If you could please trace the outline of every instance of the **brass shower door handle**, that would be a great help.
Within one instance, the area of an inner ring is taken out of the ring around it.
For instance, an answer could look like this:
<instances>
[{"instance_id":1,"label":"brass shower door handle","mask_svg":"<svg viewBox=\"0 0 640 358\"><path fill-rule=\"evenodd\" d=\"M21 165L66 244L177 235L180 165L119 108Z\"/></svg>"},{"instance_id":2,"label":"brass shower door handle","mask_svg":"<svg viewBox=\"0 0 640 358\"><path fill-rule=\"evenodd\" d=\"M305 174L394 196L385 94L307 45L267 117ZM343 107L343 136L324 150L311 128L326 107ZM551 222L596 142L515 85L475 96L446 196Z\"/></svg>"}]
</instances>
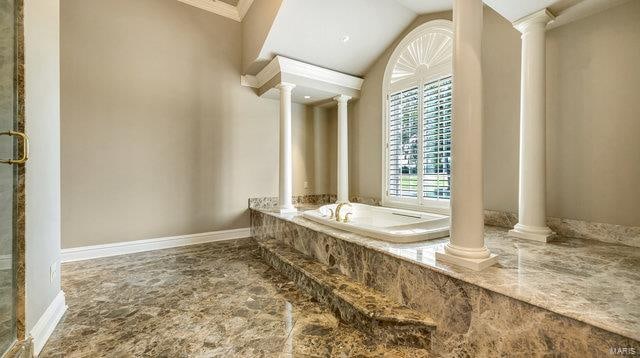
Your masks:
<instances>
[{"instance_id":1,"label":"brass shower door handle","mask_svg":"<svg viewBox=\"0 0 640 358\"><path fill-rule=\"evenodd\" d=\"M28 159L29 151L29 140L27 135L21 132L9 131L5 132L0 132L0 136L4 135L12 137L14 136L19 138L23 140L22 153L21 158L17 159L0 159L0 163L12 165L15 164L21 164L25 163Z\"/></svg>"}]
</instances>

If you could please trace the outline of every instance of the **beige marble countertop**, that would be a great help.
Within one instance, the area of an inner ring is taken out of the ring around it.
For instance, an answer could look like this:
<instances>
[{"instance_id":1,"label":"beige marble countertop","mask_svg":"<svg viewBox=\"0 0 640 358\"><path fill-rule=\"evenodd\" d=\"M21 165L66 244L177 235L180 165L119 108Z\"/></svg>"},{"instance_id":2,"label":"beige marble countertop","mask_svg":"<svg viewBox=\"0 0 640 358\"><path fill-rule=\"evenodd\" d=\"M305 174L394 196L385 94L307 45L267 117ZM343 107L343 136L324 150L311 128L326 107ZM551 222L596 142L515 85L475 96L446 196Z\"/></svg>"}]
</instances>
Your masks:
<instances>
[{"instance_id":1,"label":"beige marble countertop","mask_svg":"<svg viewBox=\"0 0 640 358\"><path fill-rule=\"evenodd\" d=\"M256 210L341 239L368 247L423 266L464 281L635 340L640 341L640 248L594 241L561 237L550 243L539 243L507 237L507 229L488 226L485 229L485 241L488 248L498 256L498 264L478 272L435 261L435 252L442 251L447 238L411 244L398 244L381 241L325 226L306 219L301 216L302 211L318 207L311 205L300 205L298 213L284 214L265 209Z\"/></svg>"}]
</instances>

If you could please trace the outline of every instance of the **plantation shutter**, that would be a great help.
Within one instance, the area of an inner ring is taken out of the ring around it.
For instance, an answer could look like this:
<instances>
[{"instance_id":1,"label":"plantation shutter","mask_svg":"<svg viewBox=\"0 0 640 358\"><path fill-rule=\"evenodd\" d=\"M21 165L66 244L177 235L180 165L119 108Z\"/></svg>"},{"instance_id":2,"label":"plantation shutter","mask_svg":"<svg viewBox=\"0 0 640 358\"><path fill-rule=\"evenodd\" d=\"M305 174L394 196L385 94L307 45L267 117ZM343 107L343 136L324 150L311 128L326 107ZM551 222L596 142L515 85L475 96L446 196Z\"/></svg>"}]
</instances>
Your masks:
<instances>
[{"instance_id":1,"label":"plantation shutter","mask_svg":"<svg viewBox=\"0 0 640 358\"><path fill-rule=\"evenodd\" d=\"M434 199L449 199L451 194L451 141L452 99L452 77L450 76L426 84L423 90L424 126L424 152L423 197Z\"/></svg>"},{"instance_id":2,"label":"plantation shutter","mask_svg":"<svg viewBox=\"0 0 640 358\"><path fill-rule=\"evenodd\" d=\"M417 198L418 189L419 127L419 91L417 86L389 95L389 154L388 195L398 197Z\"/></svg>"}]
</instances>

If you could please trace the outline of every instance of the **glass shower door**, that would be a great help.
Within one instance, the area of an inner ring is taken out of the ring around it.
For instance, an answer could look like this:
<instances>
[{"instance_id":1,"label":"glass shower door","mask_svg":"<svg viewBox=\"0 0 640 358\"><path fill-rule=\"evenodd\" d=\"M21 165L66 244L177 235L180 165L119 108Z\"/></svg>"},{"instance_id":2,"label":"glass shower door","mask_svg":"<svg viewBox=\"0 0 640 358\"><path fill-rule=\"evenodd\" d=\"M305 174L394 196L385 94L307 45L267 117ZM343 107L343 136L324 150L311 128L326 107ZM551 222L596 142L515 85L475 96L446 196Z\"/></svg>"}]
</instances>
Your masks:
<instances>
[{"instance_id":1,"label":"glass shower door","mask_svg":"<svg viewBox=\"0 0 640 358\"><path fill-rule=\"evenodd\" d=\"M14 212L15 174L14 168L16 164L14 149L18 140L15 130L16 87L15 78L16 59L15 54L15 13L14 0L0 0L0 134L0 206L0 357L12 346L16 339L15 294L14 233L15 216Z\"/></svg>"}]
</instances>

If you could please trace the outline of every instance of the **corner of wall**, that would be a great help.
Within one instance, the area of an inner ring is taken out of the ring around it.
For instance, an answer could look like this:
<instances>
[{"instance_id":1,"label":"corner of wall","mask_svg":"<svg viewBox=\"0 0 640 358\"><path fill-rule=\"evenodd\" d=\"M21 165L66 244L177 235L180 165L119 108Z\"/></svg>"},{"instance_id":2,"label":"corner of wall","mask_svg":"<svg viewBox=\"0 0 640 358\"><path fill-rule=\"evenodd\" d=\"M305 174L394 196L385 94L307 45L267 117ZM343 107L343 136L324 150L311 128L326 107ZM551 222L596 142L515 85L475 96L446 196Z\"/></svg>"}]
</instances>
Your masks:
<instances>
[{"instance_id":1,"label":"corner of wall","mask_svg":"<svg viewBox=\"0 0 640 358\"><path fill-rule=\"evenodd\" d=\"M31 0L25 2L24 14L25 68L25 128L31 142L31 156L26 165L26 250L26 293L26 331L30 332L38 327L38 323L51 305L60 294L60 198L60 113L59 10L59 0Z\"/></svg>"}]
</instances>

